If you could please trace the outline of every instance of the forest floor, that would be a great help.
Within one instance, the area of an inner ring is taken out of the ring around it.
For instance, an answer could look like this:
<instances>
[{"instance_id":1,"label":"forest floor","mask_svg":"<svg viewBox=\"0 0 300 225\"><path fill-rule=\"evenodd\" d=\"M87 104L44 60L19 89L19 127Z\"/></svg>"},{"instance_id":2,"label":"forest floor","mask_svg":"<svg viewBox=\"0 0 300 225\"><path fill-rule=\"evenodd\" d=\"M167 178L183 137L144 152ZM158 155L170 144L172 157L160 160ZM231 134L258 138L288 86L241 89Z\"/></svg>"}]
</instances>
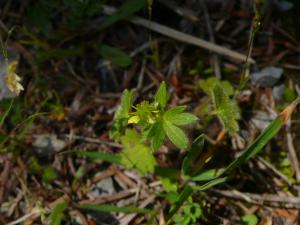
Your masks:
<instances>
[{"instance_id":1,"label":"forest floor","mask_svg":"<svg viewBox=\"0 0 300 225\"><path fill-rule=\"evenodd\" d=\"M0 224L49 224L53 225L66 224L100 225L105 224L167 224L166 217L173 203L166 190L173 188L155 174L142 175L134 170L104 160L94 160L76 153L93 151L117 154L124 148L119 141L110 137L109 132L113 124L114 114L120 104L123 91L136 88L135 103L150 99L164 80L169 94L168 108L183 105L198 118L197 123L186 128L190 141L201 134L205 137L204 153L197 162L205 168L222 168L249 146L255 139L300 93L300 5L298 1L265 0L265 7L256 9L261 13L256 31L251 30L255 17L253 1L243 0L178 1L164 0L145 1L140 0L114 1L85 0L21 1L0 1L0 28L2 43L0 95ZM192 198L196 212L179 210L176 219L168 224L209 224L286 225L299 224L300 194L300 125L299 107L287 123L259 154L235 170L228 180L205 191L194 194ZM237 132L229 133L211 109L211 99L206 89L210 82L218 82L226 89L232 90L230 96L237 103L240 114ZM187 153L166 140L154 154L158 164L178 169ZM5 85L4 77L13 62L18 62L16 72L21 78L22 90L19 95L10 92ZM239 85L249 63L249 78L240 91ZM93 208L82 206L103 205L103 207ZM254 34L253 49L249 41ZM148 160L141 158L141 162Z\"/></svg>"}]
</instances>

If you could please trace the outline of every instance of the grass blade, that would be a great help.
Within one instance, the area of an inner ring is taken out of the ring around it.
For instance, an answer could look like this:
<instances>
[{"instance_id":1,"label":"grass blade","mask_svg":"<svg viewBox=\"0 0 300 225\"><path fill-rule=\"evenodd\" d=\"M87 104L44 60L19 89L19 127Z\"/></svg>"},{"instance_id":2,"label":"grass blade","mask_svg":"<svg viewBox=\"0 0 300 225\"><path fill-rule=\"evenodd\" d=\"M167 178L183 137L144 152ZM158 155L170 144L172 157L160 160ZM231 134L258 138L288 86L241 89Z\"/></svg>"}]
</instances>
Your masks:
<instances>
[{"instance_id":1,"label":"grass blade","mask_svg":"<svg viewBox=\"0 0 300 225\"><path fill-rule=\"evenodd\" d=\"M167 221L169 221L180 208L193 192L193 189L188 185L186 185L182 192L180 194L178 199L174 204L172 208L171 208L169 213L167 217Z\"/></svg>"},{"instance_id":2,"label":"grass blade","mask_svg":"<svg viewBox=\"0 0 300 225\"><path fill-rule=\"evenodd\" d=\"M284 117L280 116L274 120L263 132L246 150L242 153L239 157L229 164L225 170L225 172L229 172L233 170L235 168L239 166L243 163L248 160L255 155L277 134L284 122Z\"/></svg>"},{"instance_id":3,"label":"grass blade","mask_svg":"<svg viewBox=\"0 0 300 225\"><path fill-rule=\"evenodd\" d=\"M106 161L108 162L122 165L120 159L119 155L112 154L110 153L98 152L92 151L94 152L88 152L80 151L76 153L81 156L85 156L93 160L101 160Z\"/></svg>"},{"instance_id":4,"label":"grass blade","mask_svg":"<svg viewBox=\"0 0 300 225\"><path fill-rule=\"evenodd\" d=\"M191 186L192 189L196 191L203 191L208 189L218 184L223 183L227 181L227 177L221 177L223 178L218 178L210 181L200 186Z\"/></svg>"},{"instance_id":5,"label":"grass blade","mask_svg":"<svg viewBox=\"0 0 300 225\"><path fill-rule=\"evenodd\" d=\"M223 174L224 169L220 169L216 168L217 169L211 169L199 171L198 173L191 178L194 181L206 181L213 180L219 177L219 175Z\"/></svg>"},{"instance_id":6,"label":"grass blade","mask_svg":"<svg viewBox=\"0 0 300 225\"><path fill-rule=\"evenodd\" d=\"M184 158L182 166L182 170L184 175L187 176L192 176L201 168L193 168L193 172L191 168L192 167L190 167L193 161L197 159L197 158L201 153L203 149L204 145L204 135L202 134L199 136L198 136L192 144L190 149L188 152L187 156Z\"/></svg>"},{"instance_id":7,"label":"grass blade","mask_svg":"<svg viewBox=\"0 0 300 225\"><path fill-rule=\"evenodd\" d=\"M227 167L224 172L227 173L232 171L232 170L248 160L255 155L261 151L264 146L278 133L280 129L287 121L295 108L300 101L300 97L292 103L284 110L281 113L262 133L241 155L227 166Z\"/></svg>"},{"instance_id":8,"label":"grass blade","mask_svg":"<svg viewBox=\"0 0 300 225\"><path fill-rule=\"evenodd\" d=\"M84 204L79 207L83 209L89 209L104 212L114 212L131 213L142 213L146 214L151 213L154 211L149 209L144 208L130 207L119 207L114 205L108 204L94 205L96 204Z\"/></svg>"},{"instance_id":9,"label":"grass blade","mask_svg":"<svg viewBox=\"0 0 300 225\"><path fill-rule=\"evenodd\" d=\"M0 118L0 126L2 126L6 118L10 112L12 108L14 101L14 99L12 99L9 106L5 111L3 114L3 115L0 116L1 120Z\"/></svg>"}]
</instances>

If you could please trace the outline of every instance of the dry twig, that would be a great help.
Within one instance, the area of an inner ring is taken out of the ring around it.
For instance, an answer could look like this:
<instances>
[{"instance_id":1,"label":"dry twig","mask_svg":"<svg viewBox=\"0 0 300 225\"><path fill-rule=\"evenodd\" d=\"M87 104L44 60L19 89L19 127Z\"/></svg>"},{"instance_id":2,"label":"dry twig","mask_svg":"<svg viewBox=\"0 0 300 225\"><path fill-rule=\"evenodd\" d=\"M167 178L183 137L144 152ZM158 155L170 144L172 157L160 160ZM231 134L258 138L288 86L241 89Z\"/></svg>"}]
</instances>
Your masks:
<instances>
[{"instance_id":1,"label":"dry twig","mask_svg":"<svg viewBox=\"0 0 300 225\"><path fill-rule=\"evenodd\" d=\"M206 4L204 0L201 0L200 2L202 7L205 20L207 29L209 35L209 39L211 43L215 43L214 31L213 30L211 24L209 15L208 10L206 6ZM211 60L213 65L215 76L219 79L221 79L221 73L219 57L214 53L212 53L211 56Z\"/></svg>"},{"instance_id":2,"label":"dry twig","mask_svg":"<svg viewBox=\"0 0 300 225\"><path fill-rule=\"evenodd\" d=\"M61 136L71 139L69 140L81 140L87 142L98 144L102 144L113 147L118 148L122 148L124 147L120 144L113 142L98 140L100 139L86 137L75 135L74 135L65 134Z\"/></svg>"},{"instance_id":3,"label":"dry twig","mask_svg":"<svg viewBox=\"0 0 300 225\"><path fill-rule=\"evenodd\" d=\"M277 207L293 209L300 209L300 199L299 197L287 196L269 195L271 194L265 195L256 194L250 193L244 193L240 192L237 190L221 190L213 189L209 191L212 193L220 196L234 199L257 205L264 206Z\"/></svg>"},{"instance_id":4,"label":"dry twig","mask_svg":"<svg viewBox=\"0 0 300 225\"><path fill-rule=\"evenodd\" d=\"M140 17L130 17L129 21L133 23L144 27L151 30L179 41L194 45L208 50L231 58L236 60L245 62L247 58L247 56L237 52L224 47L220 46L199 38L197 38L191 35L183 33L174 29L168 27L149 20L144 19ZM108 15L112 15L116 12L116 8L108 6L103 6L103 12ZM255 63L255 62L251 57L247 60L251 63Z\"/></svg>"}]
</instances>

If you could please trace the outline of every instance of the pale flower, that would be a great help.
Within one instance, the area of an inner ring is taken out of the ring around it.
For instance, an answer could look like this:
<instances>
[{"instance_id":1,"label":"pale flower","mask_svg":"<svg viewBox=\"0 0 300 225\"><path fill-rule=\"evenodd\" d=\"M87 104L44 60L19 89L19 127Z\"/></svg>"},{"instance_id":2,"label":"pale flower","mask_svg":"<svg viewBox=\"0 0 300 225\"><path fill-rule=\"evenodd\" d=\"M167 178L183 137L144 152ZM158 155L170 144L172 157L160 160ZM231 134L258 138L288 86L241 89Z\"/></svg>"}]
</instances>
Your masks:
<instances>
[{"instance_id":1,"label":"pale flower","mask_svg":"<svg viewBox=\"0 0 300 225\"><path fill-rule=\"evenodd\" d=\"M19 95L22 90L24 90L24 89L20 82L21 80L21 78L17 75L15 71L16 71L17 66L18 62L16 61L11 61L7 66L6 71L6 75L5 82L7 86L8 89L13 93L17 95Z\"/></svg>"}]
</instances>

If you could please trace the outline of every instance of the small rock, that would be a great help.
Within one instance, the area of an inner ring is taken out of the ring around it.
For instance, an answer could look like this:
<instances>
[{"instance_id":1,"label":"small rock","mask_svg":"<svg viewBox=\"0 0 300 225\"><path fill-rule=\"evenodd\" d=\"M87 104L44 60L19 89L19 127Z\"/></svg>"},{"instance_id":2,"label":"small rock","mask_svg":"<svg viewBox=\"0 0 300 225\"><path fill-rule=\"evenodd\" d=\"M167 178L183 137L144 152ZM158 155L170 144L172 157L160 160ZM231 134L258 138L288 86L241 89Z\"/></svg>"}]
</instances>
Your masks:
<instances>
[{"instance_id":1,"label":"small rock","mask_svg":"<svg viewBox=\"0 0 300 225\"><path fill-rule=\"evenodd\" d=\"M267 67L256 73L252 73L250 76L251 81L254 86L258 86L266 88L268 87L272 87L278 84L278 83L282 77L283 73L283 69L275 67Z\"/></svg>"},{"instance_id":2,"label":"small rock","mask_svg":"<svg viewBox=\"0 0 300 225\"><path fill-rule=\"evenodd\" d=\"M115 188L114 187L113 181L111 177L106 177L108 178L103 179L95 185L95 186L89 194L89 195L95 197L93 198L98 198L103 196L110 195L116 192Z\"/></svg>"},{"instance_id":3,"label":"small rock","mask_svg":"<svg viewBox=\"0 0 300 225\"><path fill-rule=\"evenodd\" d=\"M33 148L34 147L37 154L42 157L47 157L55 153L56 152L58 152L65 148L67 144L66 143L65 141L58 139L57 140L57 136L53 134L42 134L40 135L35 135L35 139L36 138L33 144Z\"/></svg>"}]
</instances>

